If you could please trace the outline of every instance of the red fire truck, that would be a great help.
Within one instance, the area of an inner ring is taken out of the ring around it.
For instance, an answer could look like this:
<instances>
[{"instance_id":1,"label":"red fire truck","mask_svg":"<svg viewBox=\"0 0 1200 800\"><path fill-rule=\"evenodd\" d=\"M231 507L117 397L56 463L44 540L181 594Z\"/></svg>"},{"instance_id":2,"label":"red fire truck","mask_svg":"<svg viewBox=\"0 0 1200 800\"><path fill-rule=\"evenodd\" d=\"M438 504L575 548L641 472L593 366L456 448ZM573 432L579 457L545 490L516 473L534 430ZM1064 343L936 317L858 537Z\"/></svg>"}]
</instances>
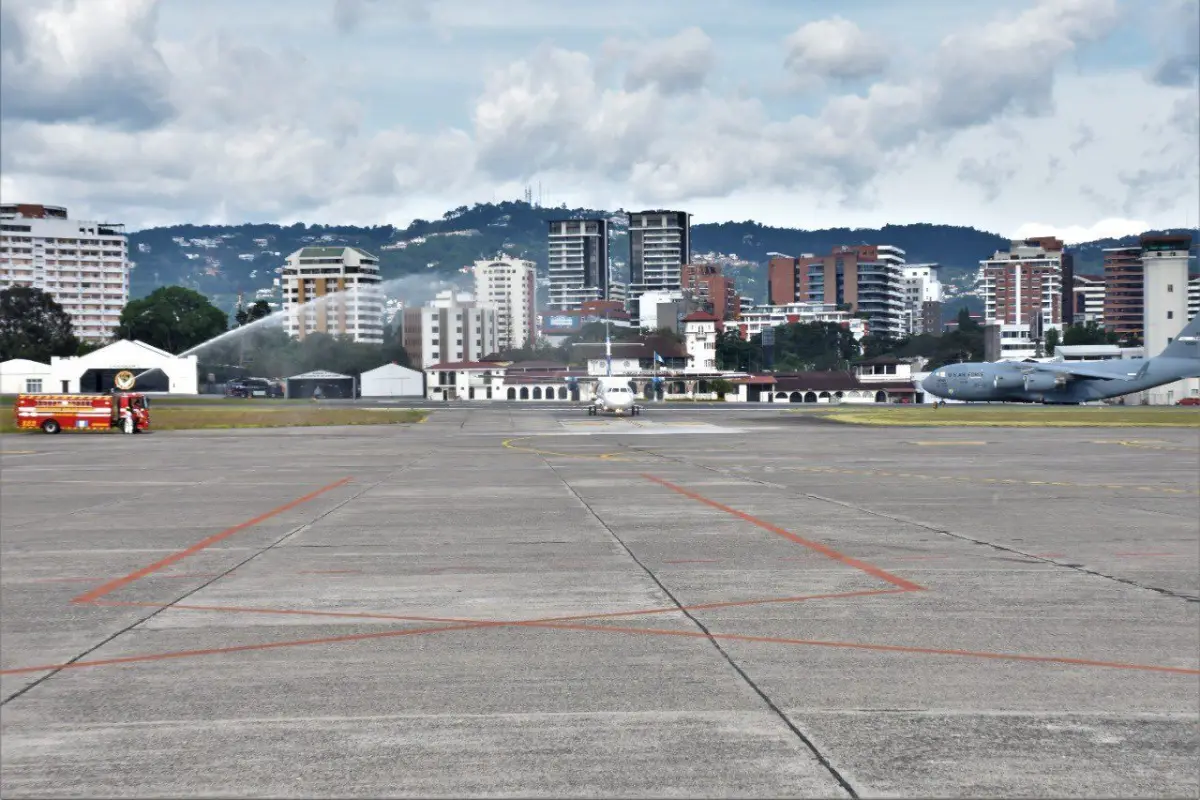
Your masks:
<instances>
[{"instance_id":1,"label":"red fire truck","mask_svg":"<svg viewBox=\"0 0 1200 800\"><path fill-rule=\"evenodd\" d=\"M149 401L143 394L115 391L110 394L19 394L14 409L15 425L21 429L39 428L47 434L56 434L64 429L88 431L121 430L131 435L150 428Z\"/></svg>"}]
</instances>

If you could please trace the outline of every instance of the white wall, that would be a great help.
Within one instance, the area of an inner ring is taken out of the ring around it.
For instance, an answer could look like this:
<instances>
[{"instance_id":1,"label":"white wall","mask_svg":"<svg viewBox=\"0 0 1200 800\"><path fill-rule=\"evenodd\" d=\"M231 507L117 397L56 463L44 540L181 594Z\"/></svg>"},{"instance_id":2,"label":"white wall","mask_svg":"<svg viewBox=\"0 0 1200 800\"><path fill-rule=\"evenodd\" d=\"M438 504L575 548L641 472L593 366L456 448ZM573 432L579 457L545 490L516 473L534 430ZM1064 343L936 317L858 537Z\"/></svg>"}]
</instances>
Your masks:
<instances>
[{"instance_id":1,"label":"white wall","mask_svg":"<svg viewBox=\"0 0 1200 800\"><path fill-rule=\"evenodd\" d=\"M52 382L52 371L49 365L26 359L11 359L0 364L0 394L11 395L37 391L48 393L57 391L58 386ZM40 381L40 389L36 382L31 385L30 381Z\"/></svg>"},{"instance_id":2,"label":"white wall","mask_svg":"<svg viewBox=\"0 0 1200 800\"><path fill-rule=\"evenodd\" d=\"M1188 251L1143 252L1142 257L1144 276L1144 312L1143 339L1147 356L1158 356L1188 322L1187 309L1188 275ZM1147 394L1150 405L1170 405L1191 394L1192 387L1187 380L1148 389Z\"/></svg>"},{"instance_id":3,"label":"white wall","mask_svg":"<svg viewBox=\"0 0 1200 800\"><path fill-rule=\"evenodd\" d=\"M423 373L393 364L387 364L361 374L360 382L362 397L421 397L424 390L424 378Z\"/></svg>"}]
</instances>

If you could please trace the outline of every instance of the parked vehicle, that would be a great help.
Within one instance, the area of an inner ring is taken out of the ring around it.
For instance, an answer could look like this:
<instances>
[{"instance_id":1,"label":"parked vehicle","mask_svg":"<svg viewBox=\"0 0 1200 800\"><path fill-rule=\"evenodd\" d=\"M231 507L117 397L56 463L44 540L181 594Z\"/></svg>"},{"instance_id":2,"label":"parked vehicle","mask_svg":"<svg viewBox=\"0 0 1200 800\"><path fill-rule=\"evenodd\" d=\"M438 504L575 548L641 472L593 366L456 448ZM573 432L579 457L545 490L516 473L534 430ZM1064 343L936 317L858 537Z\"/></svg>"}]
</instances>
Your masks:
<instances>
[{"instance_id":1,"label":"parked vehicle","mask_svg":"<svg viewBox=\"0 0 1200 800\"><path fill-rule=\"evenodd\" d=\"M91 431L120 430L128 434L140 433L150 428L149 398L139 393L113 391L109 394L18 394L14 407L15 426L22 429L39 429L48 434L56 434L63 430Z\"/></svg>"}]
</instances>

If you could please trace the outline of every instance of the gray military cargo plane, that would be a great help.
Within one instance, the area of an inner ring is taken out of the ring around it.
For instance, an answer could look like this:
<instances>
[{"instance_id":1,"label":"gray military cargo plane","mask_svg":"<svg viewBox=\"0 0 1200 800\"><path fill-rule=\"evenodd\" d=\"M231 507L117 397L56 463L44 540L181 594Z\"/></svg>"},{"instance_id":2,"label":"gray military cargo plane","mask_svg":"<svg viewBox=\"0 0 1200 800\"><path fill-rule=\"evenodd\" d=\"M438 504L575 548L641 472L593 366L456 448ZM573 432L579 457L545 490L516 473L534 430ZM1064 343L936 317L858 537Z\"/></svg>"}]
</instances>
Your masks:
<instances>
[{"instance_id":1,"label":"gray military cargo plane","mask_svg":"<svg viewBox=\"0 0 1200 800\"><path fill-rule=\"evenodd\" d=\"M1126 395L1184 379L1200 377L1200 315L1189 322L1158 356L1149 358L1121 359L1093 362L995 362L950 364L937 368L916 385L934 397L964 401L998 401L1052 404L1076 404Z\"/></svg>"}]
</instances>

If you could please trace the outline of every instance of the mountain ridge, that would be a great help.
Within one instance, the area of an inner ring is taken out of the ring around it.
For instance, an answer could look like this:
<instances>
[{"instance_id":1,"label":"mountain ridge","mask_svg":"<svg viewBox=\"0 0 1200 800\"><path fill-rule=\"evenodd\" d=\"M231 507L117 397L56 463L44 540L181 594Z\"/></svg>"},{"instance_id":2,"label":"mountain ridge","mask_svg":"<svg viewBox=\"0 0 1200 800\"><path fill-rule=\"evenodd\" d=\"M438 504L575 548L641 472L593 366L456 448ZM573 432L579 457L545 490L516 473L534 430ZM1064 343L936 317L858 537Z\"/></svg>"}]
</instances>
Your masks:
<instances>
[{"instance_id":1,"label":"mountain ridge","mask_svg":"<svg viewBox=\"0 0 1200 800\"><path fill-rule=\"evenodd\" d=\"M422 274L430 285L469 285L469 277L461 271L475 260L505 254L535 261L540 276L545 276L547 227L549 220L595 216L612 220L610 250L615 280L627 279L627 235L623 209L612 210L535 206L519 200L457 207L438 220L415 220L403 229L388 225L364 226L311 224L244 223L239 225L177 225L144 229L129 233L130 258L136 265L131 275L131 298L141 297L161 285L182 284L208 295L220 307L231 309L240 291L250 300L257 290L270 287L287 255L302 246L317 244L359 246L379 256L384 280ZM923 223L866 228L799 229L768 226L750 220L692 225L692 260L720 262L737 280L740 293L762 300L766 290L765 266L770 254L826 253L841 244L892 244L906 251L908 263L940 263L943 282L968 288L979 261L1008 246L1009 238L970 227ZM1077 274L1099 273L1103 248L1136 243L1137 235L1071 245L1067 249L1075 254ZM1190 230L1195 241L1200 231Z\"/></svg>"}]
</instances>

